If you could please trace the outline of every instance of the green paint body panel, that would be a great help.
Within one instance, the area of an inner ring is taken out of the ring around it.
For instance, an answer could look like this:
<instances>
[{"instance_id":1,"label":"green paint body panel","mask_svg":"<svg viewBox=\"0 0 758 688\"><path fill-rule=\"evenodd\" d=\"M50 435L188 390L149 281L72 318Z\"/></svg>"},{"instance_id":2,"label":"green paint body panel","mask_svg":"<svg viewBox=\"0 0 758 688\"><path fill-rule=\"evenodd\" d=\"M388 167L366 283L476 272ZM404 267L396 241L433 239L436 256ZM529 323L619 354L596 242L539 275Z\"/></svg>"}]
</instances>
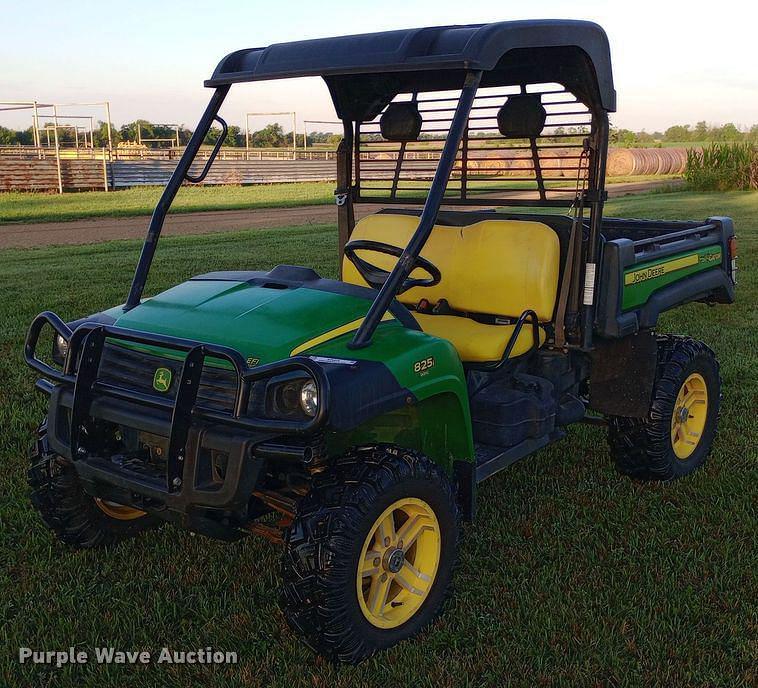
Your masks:
<instances>
[{"instance_id":1,"label":"green paint body panel","mask_svg":"<svg viewBox=\"0 0 758 688\"><path fill-rule=\"evenodd\" d=\"M278 289L252 285L246 282L200 280L186 282L144 301L126 314L119 306L105 312L115 318L116 326L233 347L245 357L264 364L286 359L298 347L330 331L364 317L371 302L363 298L302 287ZM301 354L381 362L411 395L408 406L380 416L347 433L331 433L327 439L327 447L336 454L351 446L375 442L388 442L419 450L451 471L453 460L474 460L472 429L464 371L456 350L448 341L406 328L395 319L380 323L370 346L357 350L347 348L353 333L348 333L315 345ZM157 347L128 344L131 348L148 351L169 358L184 358L181 354ZM435 364L422 372L415 372L414 363L432 358ZM217 365L229 365L218 360Z\"/></svg>"},{"instance_id":2,"label":"green paint body panel","mask_svg":"<svg viewBox=\"0 0 758 688\"><path fill-rule=\"evenodd\" d=\"M365 316L371 302L365 299L305 288L279 289L251 285L245 282L199 280L185 282L142 302L139 306L125 313L118 308L108 312L117 318L116 326L228 346L237 350L246 358L256 358L263 364L285 359L299 345L330 330Z\"/></svg>"},{"instance_id":3,"label":"green paint body panel","mask_svg":"<svg viewBox=\"0 0 758 688\"><path fill-rule=\"evenodd\" d=\"M722 255L720 246L709 246L704 248L633 266L624 272L622 310L629 310L644 305L649 299L653 293L660 289L689 276L709 269L720 268ZM684 264L691 260L691 264ZM626 284L633 279L632 283Z\"/></svg>"},{"instance_id":4,"label":"green paint body panel","mask_svg":"<svg viewBox=\"0 0 758 688\"><path fill-rule=\"evenodd\" d=\"M311 354L355 360L369 360L383 362L401 385L414 394L415 402L407 407L374 419L344 437L330 437L330 445L338 452L340 448L376 442L390 442L420 450L451 471L453 460L474 461L474 451L472 429L465 375L459 356L450 342L421 332L408 329L396 322L385 323L377 329L371 344L364 349L352 350L347 347L352 335L345 335L321 344L307 352ZM435 365L421 373L415 371L415 363L432 358Z\"/></svg>"}]
</instances>

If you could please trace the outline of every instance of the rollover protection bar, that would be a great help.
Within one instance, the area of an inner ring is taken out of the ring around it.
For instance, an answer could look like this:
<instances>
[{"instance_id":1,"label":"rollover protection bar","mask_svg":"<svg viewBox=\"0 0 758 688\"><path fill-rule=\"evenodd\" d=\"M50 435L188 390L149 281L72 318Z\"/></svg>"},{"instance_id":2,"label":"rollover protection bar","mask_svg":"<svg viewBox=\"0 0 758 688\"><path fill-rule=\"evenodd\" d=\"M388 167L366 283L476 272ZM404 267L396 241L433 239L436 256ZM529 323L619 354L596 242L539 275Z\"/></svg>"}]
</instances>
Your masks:
<instances>
[{"instance_id":1,"label":"rollover protection bar","mask_svg":"<svg viewBox=\"0 0 758 688\"><path fill-rule=\"evenodd\" d=\"M88 417L93 397L101 395L171 412L168 460L169 477L180 473L181 457L193 419L251 431L302 434L311 433L323 426L328 416L329 381L321 366L306 357L296 357L254 368L249 367L241 354L230 347L199 342L160 334L148 333L95 322L85 322L73 331L53 312L43 312L34 319L28 331L24 352L26 363L43 376L61 385L73 387L70 440L72 457L78 456L82 429ZM100 381L98 375L100 360L105 342L108 338L187 353L180 375L175 399L128 389ZM316 384L319 402L316 414L307 420L291 420L245 416L253 382L300 370L309 375ZM232 366L237 376L237 386L232 413L206 408L197 404L197 395L206 358L224 361ZM48 324L69 343L62 371L57 370L35 356L41 330Z\"/></svg>"}]
</instances>

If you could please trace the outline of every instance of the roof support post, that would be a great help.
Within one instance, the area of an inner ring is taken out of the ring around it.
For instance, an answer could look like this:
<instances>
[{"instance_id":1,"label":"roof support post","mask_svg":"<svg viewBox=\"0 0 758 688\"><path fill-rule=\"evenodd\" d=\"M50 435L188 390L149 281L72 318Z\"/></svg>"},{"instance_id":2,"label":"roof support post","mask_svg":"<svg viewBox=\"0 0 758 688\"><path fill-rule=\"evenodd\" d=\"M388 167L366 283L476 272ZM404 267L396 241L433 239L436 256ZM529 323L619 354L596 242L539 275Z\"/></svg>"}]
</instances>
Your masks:
<instances>
[{"instance_id":1,"label":"roof support post","mask_svg":"<svg viewBox=\"0 0 758 688\"><path fill-rule=\"evenodd\" d=\"M342 261L345 245L349 239L355 224L353 201L352 176L352 156L354 141L352 121L345 119L343 123L343 137L338 146L336 158L337 174L337 187L335 191L335 197L337 209L340 276L342 271Z\"/></svg>"},{"instance_id":2,"label":"roof support post","mask_svg":"<svg viewBox=\"0 0 758 688\"><path fill-rule=\"evenodd\" d=\"M600 238L604 200L606 165L609 136L609 123L607 111L596 107L593 122L597 128L593 138L592 164L589 171L590 207L590 226L584 270L584 283L582 307L582 348L588 350L592 348L598 272L597 265L600 253Z\"/></svg>"},{"instance_id":3,"label":"roof support post","mask_svg":"<svg viewBox=\"0 0 758 688\"><path fill-rule=\"evenodd\" d=\"M374 332L398 291L415 266L415 262L431 233L437 218L460 144L467 127L468 119L482 75L482 71L468 71L466 76L455 113L453 117L428 196L421 214L418 227L387 279L379 291L366 316L348 347L353 348L361 348L369 345Z\"/></svg>"},{"instance_id":4,"label":"roof support post","mask_svg":"<svg viewBox=\"0 0 758 688\"><path fill-rule=\"evenodd\" d=\"M229 84L216 89L161 196L151 218L147 234L133 279L127 301L123 307L125 311L139 305L166 215L194 160L229 90Z\"/></svg>"}]
</instances>

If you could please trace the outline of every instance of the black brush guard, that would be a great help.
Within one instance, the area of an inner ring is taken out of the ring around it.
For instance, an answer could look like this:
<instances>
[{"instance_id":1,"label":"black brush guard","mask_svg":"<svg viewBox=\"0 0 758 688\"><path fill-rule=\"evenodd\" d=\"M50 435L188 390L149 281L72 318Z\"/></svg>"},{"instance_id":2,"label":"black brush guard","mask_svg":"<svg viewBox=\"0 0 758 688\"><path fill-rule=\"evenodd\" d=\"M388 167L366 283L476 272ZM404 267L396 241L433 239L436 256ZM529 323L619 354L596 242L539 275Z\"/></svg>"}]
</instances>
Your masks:
<instances>
[{"instance_id":1,"label":"black brush guard","mask_svg":"<svg viewBox=\"0 0 758 688\"><path fill-rule=\"evenodd\" d=\"M140 508L146 507L167 519L180 521L183 525L218 536L218 532L210 533L206 519L191 512L206 509L243 515L263 462L253 456L256 445L284 436L310 437L316 434L324 425L328 416L329 382L321 367L306 357L296 357L254 368L249 367L241 354L233 348L163 335L142 332L94 322L85 322L73 331L53 312L43 312L35 318L28 331L24 352L26 363L56 386L44 382L39 385L51 394L51 421L58 418L59 406L71 407L68 442L72 462L89 493ZM94 453L87 446L87 427L94 405L116 404L130 409L133 418L135 407L146 415L159 414L169 417L165 480L139 474ZM117 386L97 379L104 345L108 339L166 349L185 354L174 399ZM291 420L246 416L252 383L292 372L307 373L316 383L320 403L315 416L304 420ZM197 395L206 358L231 364L237 378L237 388L232 412L206 408L198 404ZM197 484L203 442L228 449L228 459L223 484L209 489ZM61 371L37 358L36 350L41 332L47 324L70 344Z\"/></svg>"}]
</instances>

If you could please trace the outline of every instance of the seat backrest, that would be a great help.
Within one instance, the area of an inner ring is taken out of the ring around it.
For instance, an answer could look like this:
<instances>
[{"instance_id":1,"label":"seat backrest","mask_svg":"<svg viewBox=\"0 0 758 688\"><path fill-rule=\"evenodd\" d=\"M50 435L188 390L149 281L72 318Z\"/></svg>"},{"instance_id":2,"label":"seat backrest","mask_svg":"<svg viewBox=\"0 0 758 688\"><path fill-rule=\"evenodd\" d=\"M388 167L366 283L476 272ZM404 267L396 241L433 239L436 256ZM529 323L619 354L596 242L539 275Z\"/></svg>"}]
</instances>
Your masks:
<instances>
[{"instance_id":1,"label":"seat backrest","mask_svg":"<svg viewBox=\"0 0 758 688\"><path fill-rule=\"evenodd\" d=\"M528 309L534 310L541 321L551 321L556 300L560 258L559 238L551 228L540 222L502 219L481 221L462 227L435 225L421 255L439 268L442 276L440 283L432 287L415 287L398 296L399 300L407 304L416 304L423 298L434 304L444 298L456 310L515 317ZM419 217L391 214L376 214L365 217L356 224L350 239L374 240L404 248L418 226ZM362 257L378 267L391 271L397 261L395 257L366 250L359 252ZM346 257L343 261L343 281L359 285L366 284L351 262ZM426 275L422 271L414 270L413 276Z\"/></svg>"}]
</instances>

